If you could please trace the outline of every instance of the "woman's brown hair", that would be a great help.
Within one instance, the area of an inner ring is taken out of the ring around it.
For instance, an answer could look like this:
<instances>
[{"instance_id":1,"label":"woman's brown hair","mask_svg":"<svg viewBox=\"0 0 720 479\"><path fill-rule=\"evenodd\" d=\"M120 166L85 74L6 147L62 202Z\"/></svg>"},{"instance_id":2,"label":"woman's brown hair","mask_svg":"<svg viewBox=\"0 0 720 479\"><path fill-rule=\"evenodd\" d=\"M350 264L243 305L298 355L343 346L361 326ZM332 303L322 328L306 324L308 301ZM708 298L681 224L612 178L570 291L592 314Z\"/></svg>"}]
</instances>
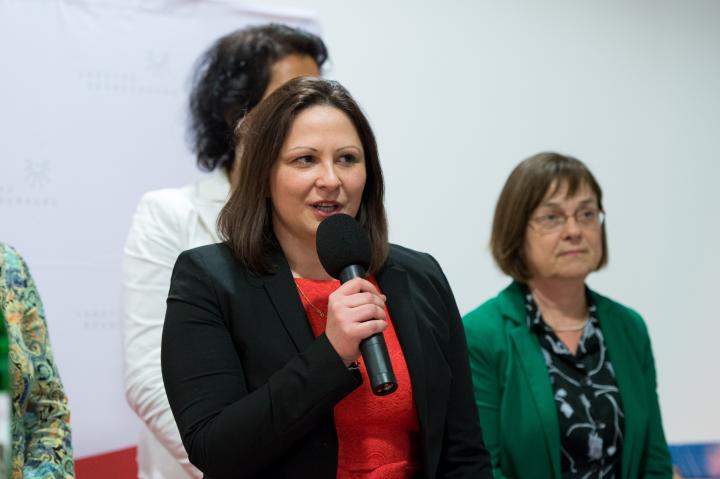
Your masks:
<instances>
[{"instance_id":1,"label":"woman's brown hair","mask_svg":"<svg viewBox=\"0 0 720 479\"><path fill-rule=\"evenodd\" d=\"M547 195L552 195L562 186L567 185L567 196L572 197L578 190L587 185L597 197L598 207L602 210L602 191L598 183L588 168L580 161L575 158L552 152L543 152L530 157L523 161L513 170L504 186L497 203L494 216L490 244L491 251L494 259L501 270L519 282L526 282L532 277L524 253L527 227L533 213ZM607 264L608 254L605 224L602 223L602 253L597 270Z\"/></svg>"},{"instance_id":2,"label":"woman's brown hair","mask_svg":"<svg viewBox=\"0 0 720 479\"><path fill-rule=\"evenodd\" d=\"M235 177L233 190L218 219L218 226L222 238L230 247L241 264L253 273L268 274L273 266L267 262L268 254L280 248L272 229L272 207L270 201L270 176L291 127L297 115L311 106L328 106L336 108L346 114L353 124L362 143L365 158L366 180L359 211L356 218L368 234L372 248L372 257L368 272L372 274L376 273L385 261L389 249L386 216L384 205L384 184L375 137L367 119L356 102L345 88L337 82L323 79L301 77L290 81L278 89L256 107L236 128L236 136L238 169Z\"/></svg>"}]
</instances>

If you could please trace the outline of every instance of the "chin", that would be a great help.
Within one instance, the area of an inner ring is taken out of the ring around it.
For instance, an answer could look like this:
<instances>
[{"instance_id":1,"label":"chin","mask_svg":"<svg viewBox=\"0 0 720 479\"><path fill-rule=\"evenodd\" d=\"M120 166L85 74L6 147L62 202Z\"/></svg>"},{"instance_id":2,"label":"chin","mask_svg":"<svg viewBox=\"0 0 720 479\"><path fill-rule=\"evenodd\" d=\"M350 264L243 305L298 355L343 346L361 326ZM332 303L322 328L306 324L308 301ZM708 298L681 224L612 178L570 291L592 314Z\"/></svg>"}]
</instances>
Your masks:
<instances>
[{"instance_id":1,"label":"chin","mask_svg":"<svg viewBox=\"0 0 720 479\"><path fill-rule=\"evenodd\" d=\"M583 280L593 271L588 269L585 268L581 269L575 269L567 270L559 272L556 276L557 277L570 280L572 279L579 280Z\"/></svg>"}]
</instances>

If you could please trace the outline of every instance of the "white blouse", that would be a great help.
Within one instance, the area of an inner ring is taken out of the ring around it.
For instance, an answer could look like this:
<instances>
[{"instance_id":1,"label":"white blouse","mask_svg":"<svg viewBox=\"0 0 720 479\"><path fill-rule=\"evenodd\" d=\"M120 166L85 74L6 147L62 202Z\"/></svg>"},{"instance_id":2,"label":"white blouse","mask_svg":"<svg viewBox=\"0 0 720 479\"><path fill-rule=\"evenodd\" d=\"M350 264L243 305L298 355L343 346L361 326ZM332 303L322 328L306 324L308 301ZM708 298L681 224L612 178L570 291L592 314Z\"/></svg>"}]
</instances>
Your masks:
<instances>
[{"instance_id":1,"label":"white blouse","mask_svg":"<svg viewBox=\"0 0 720 479\"><path fill-rule=\"evenodd\" d=\"M217 218L228 196L230 187L226 171L215 171L205 180L185 187L152 191L145 194L137 207L124 250L122 281L122 324L124 360L124 382L128 403L144 423L138 446L139 479L202 478L202 473L190 464L167 400L162 380L160 354L161 339L171 275L177 257L184 250L220 241L216 226Z\"/></svg>"}]
</instances>

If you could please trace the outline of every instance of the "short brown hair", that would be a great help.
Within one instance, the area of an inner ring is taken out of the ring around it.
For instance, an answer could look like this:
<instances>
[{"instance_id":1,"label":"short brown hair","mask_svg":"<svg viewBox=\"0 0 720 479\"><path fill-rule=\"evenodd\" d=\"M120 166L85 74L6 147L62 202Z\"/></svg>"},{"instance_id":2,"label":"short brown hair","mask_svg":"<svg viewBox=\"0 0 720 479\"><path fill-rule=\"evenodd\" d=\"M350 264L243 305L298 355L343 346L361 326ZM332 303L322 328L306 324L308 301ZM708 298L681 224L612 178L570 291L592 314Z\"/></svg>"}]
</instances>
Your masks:
<instances>
[{"instance_id":1,"label":"short brown hair","mask_svg":"<svg viewBox=\"0 0 720 479\"><path fill-rule=\"evenodd\" d=\"M501 270L519 282L526 282L532 277L524 253L527 226L534 211L548 194L552 194L563 185L567 185L567 194L570 198L584 185L588 185L597 197L598 207L602 210L602 191L598 183L588 168L580 161L575 158L552 152L543 152L525 159L513 170L504 186L497 203L494 216L490 244L491 251L494 259ZM602 253L597 270L607 264L608 258L605 224L602 224Z\"/></svg>"},{"instance_id":2,"label":"short brown hair","mask_svg":"<svg viewBox=\"0 0 720 479\"><path fill-rule=\"evenodd\" d=\"M361 141L365 157L366 179L359 211L356 218L369 235L373 255L367 272L375 274L385 261L389 249L386 216L384 205L384 184L375 137L367 119L356 102L345 88L337 82L323 79L301 77L292 80L279 88L257 106L236 129L237 154L239 163L233 190L218 219L218 224L221 236L230 247L241 264L254 273L268 273L273 265L266 264L269 253L280 248L272 228L272 208L270 202L270 176L294 120L303 111L312 106L328 106L336 108L346 114L354 126Z\"/></svg>"}]
</instances>

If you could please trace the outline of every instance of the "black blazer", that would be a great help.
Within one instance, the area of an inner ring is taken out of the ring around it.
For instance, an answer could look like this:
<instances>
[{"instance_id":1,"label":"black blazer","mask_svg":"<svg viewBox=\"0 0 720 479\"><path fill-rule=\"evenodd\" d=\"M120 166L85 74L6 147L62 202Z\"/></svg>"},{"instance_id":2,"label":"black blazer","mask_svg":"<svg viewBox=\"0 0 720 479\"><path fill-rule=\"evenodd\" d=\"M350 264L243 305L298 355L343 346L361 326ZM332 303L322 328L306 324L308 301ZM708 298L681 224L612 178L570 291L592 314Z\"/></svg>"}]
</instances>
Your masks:
<instances>
[{"instance_id":1,"label":"black blazer","mask_svg":"<svg viewBox=\"0 0 720 479\"><path fill-rule=\"evenodd\" d=\"M172 276L162 340L162 372L168 399L191 462L211 478L261 477L266 478L332 478L336 475L338 446L332 408L361 383L359 376L346 368L324 334L314 338L286 260L280 252L269 259L276 266L274 274L260 276L249 273L238 264L226 244L216 244L188 250L178 257ZM392 245L387 262L377 277L407 362L421 430L420 458L424 477L491 477L489 458L483 444L474 400L463 329L455 300L440 267L431 256Z\"/></svg>"}]
</instances>

